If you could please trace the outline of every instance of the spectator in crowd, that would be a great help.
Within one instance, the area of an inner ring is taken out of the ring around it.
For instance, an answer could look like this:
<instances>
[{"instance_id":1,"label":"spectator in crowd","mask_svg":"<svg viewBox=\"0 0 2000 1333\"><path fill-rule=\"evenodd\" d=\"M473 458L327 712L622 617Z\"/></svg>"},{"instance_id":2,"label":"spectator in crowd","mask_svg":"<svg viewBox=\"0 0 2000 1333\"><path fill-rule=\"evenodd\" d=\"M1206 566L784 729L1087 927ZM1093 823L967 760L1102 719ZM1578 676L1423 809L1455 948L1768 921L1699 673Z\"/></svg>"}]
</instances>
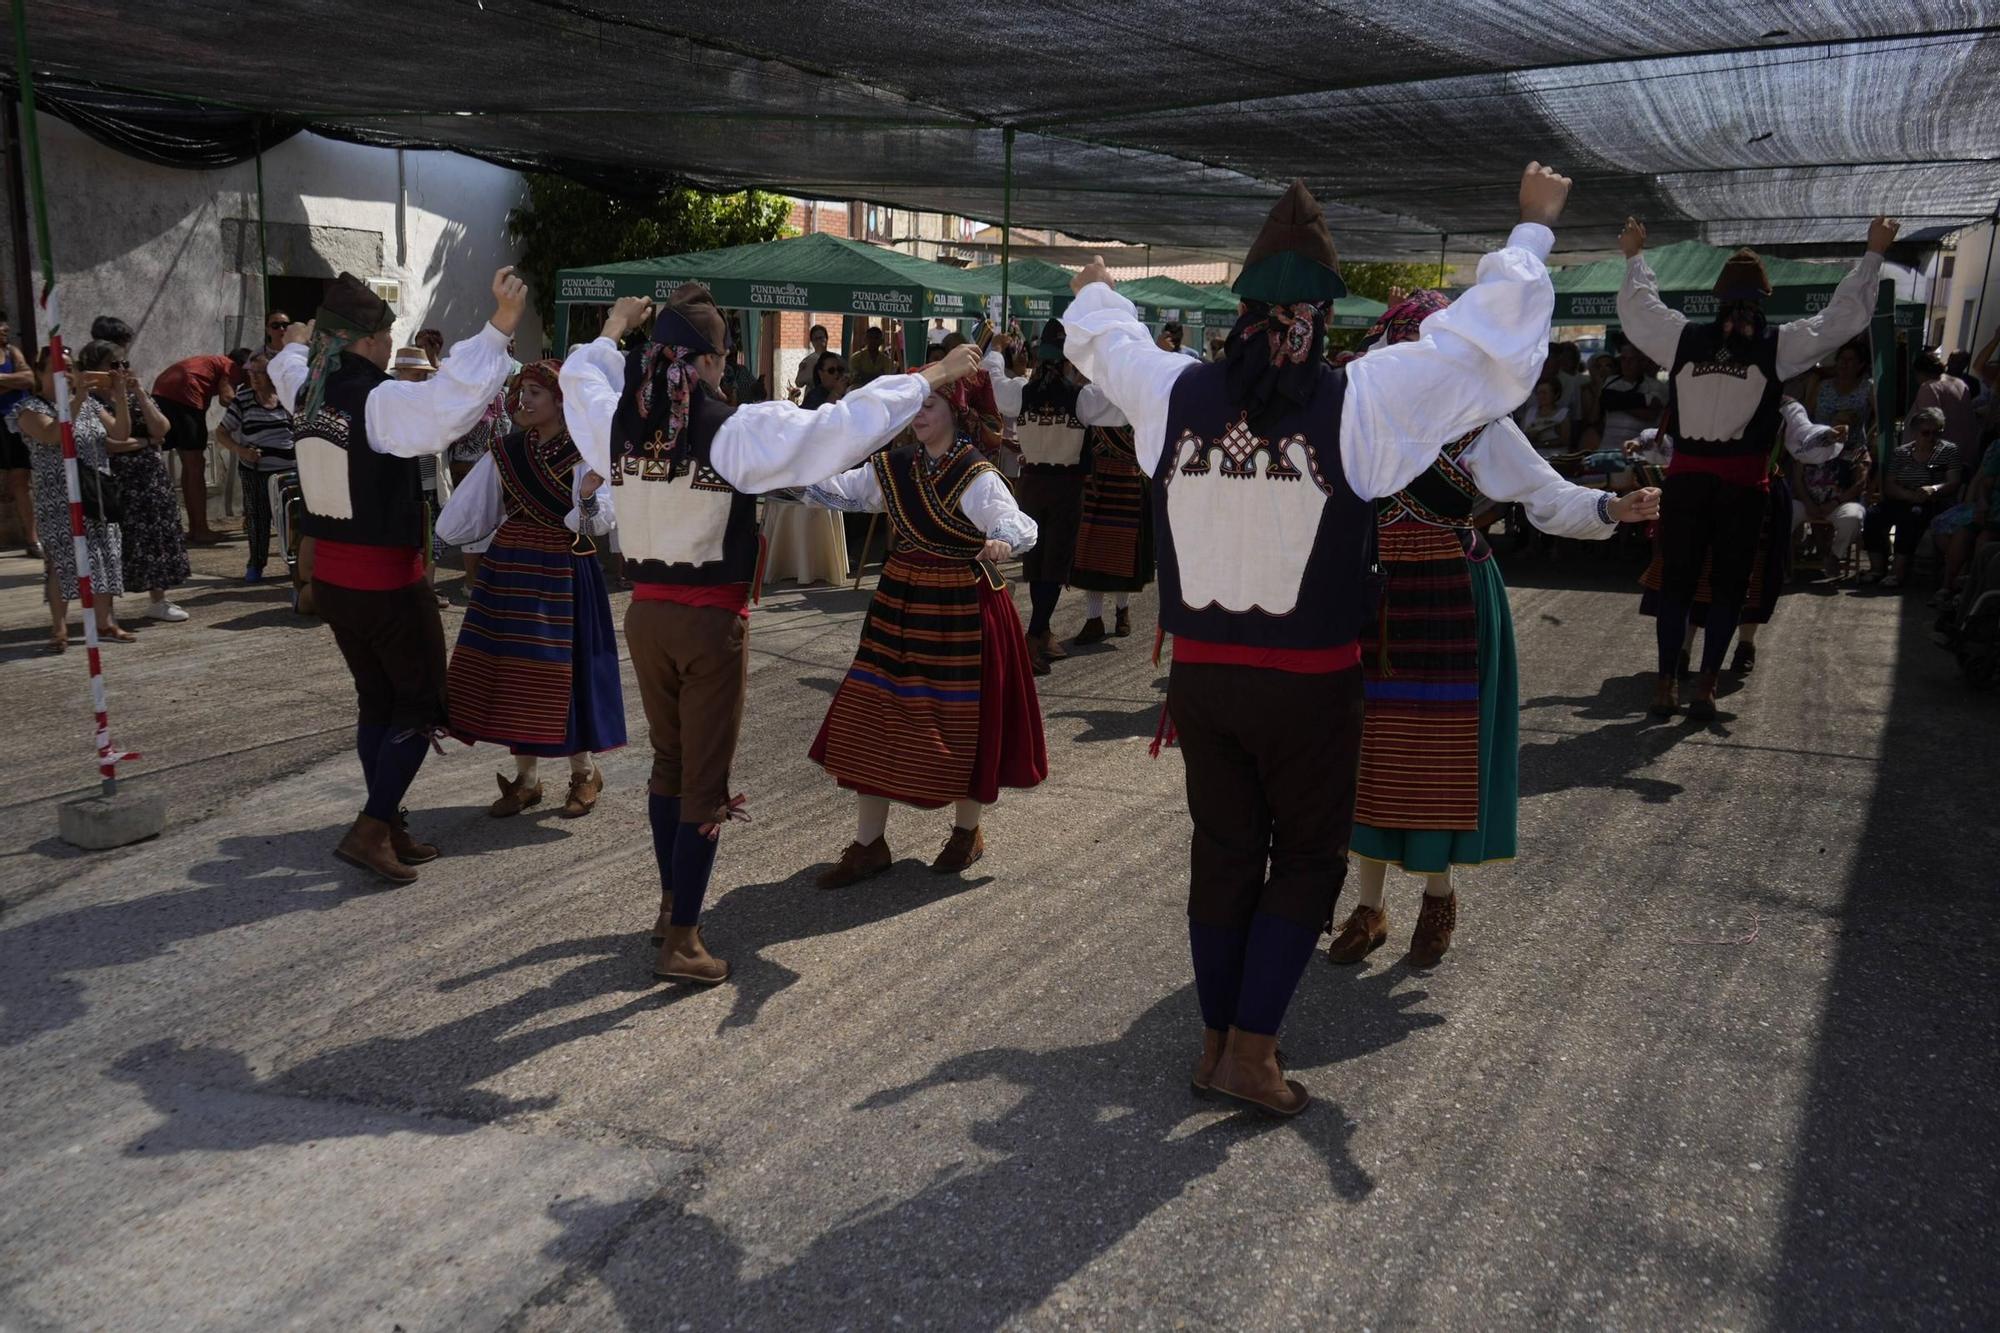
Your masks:
<instances>
[{"instance_id":1,"label":"spectator in crowd","mask_svg":"<svg viewBox=\"0 0 2000 1333\"><path fill-rule=\"evenodd\" d=\"M1841 346L1834 359L1832 374L1821 379L1816 392L1808 405L1815 424L1847 426L1850 443L1865 443L1873 434L1875 384L1868 374L1868 347L1865 339L1857 339Z\"/></svg>"},{"instance_id":2,"label":"spectator in crowd","mask_svg":"<svg viewBox=\"0 0 2000 1333\"><path fill-rule=\"evenodd\" d=\"M270 552L274 514L272 483L276 474L295 468L291 411L285 406L268 374L269 355L261 349L246 362L244 382L236 387L217 434L217 442L236 457L245 509L248 550L244 579L251 584L262 580Z\"/></svg>"},{"instance_id":3,"label":"spectator in crowd","mask_svg":"<svg viewBox=\"0 0 2000 1333\"><path fill-rule=\"evenodd\" d=\"M1961 452L1975 449L1980 439L1980 425L1972 391L1962 379L1944 373L1943 362L1933 353L1925 350L1914 359L1913 374L1918 386L1912 399L1910 416L1906 418L1906 431L1913 430L1919 414L1927 410L1938 410L1944 417L1939 439L1953 443Z\"/></svg>"},{"instance_id":4,"label":"spectator in crowd","mask_svg":"<svg viewBox=\"0 0 2000 1333\"><path fill-rule=\"evenodd\" d=\"M1939 601L1951 605L1962 574L1970 563L1981 561L1984 548L2000 537L2000 447L1988 446L1973 479L1968 494L1970 518L1966 525L1953 535L1947 545Z\"/></svg>"},{"instance_id":5,"label":"spectator in crowd","mask_svg":"<svg viewBox=\"0 0 2000 1333\"><path fill-rule=\"evenodd\" d=\"M927 345L932 348L941 345L950 332L943 317L935 317L927 333Z\"/></svg>"},{"instance_id":6,"label":"spectator in crowd","mask_svg":"<svg viewBox=\"0 0 2000 1333\"><path fill-rule=\"evenodd\" d=\"M1946 414L1936 406L1913 410L1906 423L1910 437L1893 451L1884 476L1882 499L1867 515L1865 537L1872 563L1868 582L1880 578L1884 589L1899 589L1907 578L1911 559L1930 523L1952 503L1963 477L1958 446L1944 437ZM1889 557L1891 530L1894 534L1894 563L1885 579L1881 572Z\"/></svg>"},{"instance_id":7,"label":"spectator in crowd","mask_svg":"<svg viewBox=\"0 0 2000 1333\"><path fill-rule=\"evenodd\" d=\"M1823 573L1827 579L1838 579L1846 556L1862 532L1866 514L1864 496L1870 470L1869 436L1850 421L1816 423L1833 425L1846 431L1844 452L1825 462L1810 465L1791 457L1792 520L1794 532L1801 527L1822 526L1830 533L1823 560Z\"/></svg>"},{"instance_id":8,"label":"spectator in crowd","mask_svg":"<svg viewBox=\"0 0 2000 1333\"><path fill-rule=\"evenodd\" d=\"M1558 406L1566 412L1571 423L1581 421L1583 405L1583 388L1589 380L1584 368L1580 347L1573 341L1553 343L1548 364L1552 367L1558 384Z\"/></svg>"},{"instance_id":9,"label":"spectator in crowd","mask_svg":"<svg viewBox=\"0 0 2000 1333\"><path fill-rule=\"evenodd\" d=\"M1602 395L1603 387L1618 374L1618 357L1600 352L1589 360L1585 381L1579 390L1579 414L1576 418L1574 448L1587 452L1600 448L1603 428Z\"/></svg>"},{"instance_id":10,"label":"spectator in crowd","mask_svg":"<svg viewBox=\"0 0 2000 1333\"><path fill-rule=\"evenodd\" d=\"M424 328L418 332L412 340L413 345L423 350L434 368L440 366L444 352L444 341L442 331L436 328Z\"/></svg>"},{"instance_id":11,"label":"spectator in crowd","mask_svg":"<svg viewBox=\"0 0 2000 1333\"><path fill-rule=\"evenodd\" d=\"M1178 322L1164 323L1155 344L1162 349L1184 355L1196 360L1200 359L1199 354L1184 345L1185 332L1182 324Z\"/></svg>"},{"instance_id":12,"label":"spectator in crowd","mask_svg":"<svg viewBox=\"0 0 2000 1333\"><path fill-rule=\"evenodd\" d=\"M286 332L293 322L288 314L281 310L273 310L267 316L265 324L265 337L262 348L267 357L275 354L283 348ZM129 349L129 339L126 344Z\"/></svg>"},{"instance_id":13,"label":"spectator in crowd","mask_svg":"<svg viewBox=\"0 0 2000 1333\"><path fill-rule=\"evenodd\" d=\"M848 364L836 353L824 352L815 360L813 380L800 405L809 410L842 399L850 386Z\"/></svg>"},{"instance_id":14,"label":"spectator in crowd","mask_svg":"<svg viewBox=\"0 0 2000 1333\"><path fill-rule=\"evenodd\" d=\"M223 539L210 527L207 509L206 453L209 440L207 413L210 402L231 392L241 377L241 366L248 357L248 349L237 349L226 356L204 355L186 358L166 368L154 381L151 393L166 416L169 429L165 444L177 454L181 468L181 491L188 518L188 543L196 545L214 545Z\"/></svg>"},{"instance_id":15,"label":"spectator in crowd","mask_svg":"<svg viewBox=\"0 0 2000 1333\"><path fill-rule=\"evenodd\" d=\"M1536 386L1534 399L1520 410L1519 421L1523 432L1539 454L1545 458L1569 452L1573 425L1569 409L1563 405L1563 387L1559 376L1546 373Z\"/></svg>"},{"instance_id":16,"label":"spectator in crowd","mask_svg":"<svg viewBox=\"0 0 2000 1333\"><path fill-rule=\"evenodd\" d=\"M801 392L808 394L816 386L815 373L818 361L828 353L828 330L823 326L814 324L809 331L810 349L802 359L795 373L793 398L798 398Z\"/></svg>"},{"instance_id":17,"label":"spectator in crowd","mask_svg":"<svg viewBox=\"0 0 2000 1333\"><path fill-rule=\"evenodd\" d=\"M879 377L896 373L900 369L885 347L885 334L881 327L871 324L864 333L864 347L850 358L852 376L851 387L859 388Z\"/></svg>"},{"instance_id":18,"label":"spectator in crowd","mask_svg":"<svg viewBox=\"0 0 2000 1333\"><path fill-rule=\"evenodd\" d=\"M1657 425L1667 393L1654 365L1634 344L1627 342L1618 352L1618 372L1602 384L1599 393L1599 407L1602 415L1601 438L1597 447L1604 452L1619 451L1642 431Z\"/></svg>"},{"instance_id":19,"label":"spectator in crowd","mask_svg":"<svg viewBox=\"0 0 2000 1333\"><path fill-rule=\"evenodd\" d=\"M1227 335L1220 333L1210 333L1208 340L1208 360L1214 362L1223 360L1226 352Z\"/></svg>"},{"instance_id":20,"label":"spectator in crowd","mask_svg":"<svg viewBox=\"0 0 2000 1333\"><path fill-rule=\"evenodd\" d=\"M743 362L740 347L732 346L727 354L722 385L723 396L730 404L735 405L765 401L767 396L761 376L751 371Z\"/></svg>"},{"instance_id":21,"label":"spectator in crowd","mask_svg":"<svg viewBox=\"0 0 2000 1333\"><path fill-rule=\"evenodd\" d=\"M128 590L145 589L150 598L146 618L171 623L186 622L189 613L167 599L168 591L192 577L171 476L160 445L168 433L167 419L131 373L128 351L121 345L105 340L93 340L80 350L75 361L79 372L100 377L92 398L103 410L115 410L117 397L127 398L128 435L111 439L110 470L119 498L123 586Z\"/></svg>"},{"instance_id":22,"label":"spectator in crowd","mask_svg":"<svg viewBox=\"0 0 2000 1333\"><path fill-rule=\"evenodd\" d=\"M92 569L94 613L100 641L129 642L135 637L116 623L114 599L124 591L120 531L115 518L109 460L110 440L130 438L130 397L114 394L117 412L108 412L91 397L93 386L107 382L105 371L91 375L76 373L69 377L70 408L83 502L86 540ZM51 534L69 531L70 516L61 431L53 404L56 388L46 345L36 363L40 390L16 403L12 424L31 448L35 502L40 529ZM50 649L61 653L68 645L68 603L79 591L74 541L51 539L44 548L51 626Z\"/></svg>"},{"instance_id":23,"label":"spectator in crowd","mask_svg":"<svg viewBox=\"0 0 2000 1333\"><path fill-rule=\"evenodd\" d=\"M0 470L0 481L4 481L5 493L15 508L24 538L24 552L31 560L44 558L38 540L32 481L32 457L28 447L11 426L12 411L37 388L36 372L20 348L13 343L11 326L4 312L0 312L0 424Z\"/></svg>"}]
</instances>

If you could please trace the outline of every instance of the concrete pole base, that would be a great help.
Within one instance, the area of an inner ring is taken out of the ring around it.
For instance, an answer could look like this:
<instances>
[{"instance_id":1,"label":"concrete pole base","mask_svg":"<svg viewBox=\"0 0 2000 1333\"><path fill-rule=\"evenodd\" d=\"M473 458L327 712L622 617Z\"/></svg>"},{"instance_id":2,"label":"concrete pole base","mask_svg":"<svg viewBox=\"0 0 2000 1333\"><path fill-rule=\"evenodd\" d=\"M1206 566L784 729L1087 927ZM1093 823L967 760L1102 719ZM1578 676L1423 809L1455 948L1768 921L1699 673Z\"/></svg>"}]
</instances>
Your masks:
<instances>
[{"instance_id":1,"label":"concrete pole base","mask_svg":"<svg viewBox=\"0 0 2000 1333\"><path fill-rule=\"evenodd\" d=\"M59 808L59 836L67 843L86 850L106 850L139 842L158 836L165 829L166 805L163 796L121 792L112 796L95 796L63 804Z\"/></svg>"}]
</instances>

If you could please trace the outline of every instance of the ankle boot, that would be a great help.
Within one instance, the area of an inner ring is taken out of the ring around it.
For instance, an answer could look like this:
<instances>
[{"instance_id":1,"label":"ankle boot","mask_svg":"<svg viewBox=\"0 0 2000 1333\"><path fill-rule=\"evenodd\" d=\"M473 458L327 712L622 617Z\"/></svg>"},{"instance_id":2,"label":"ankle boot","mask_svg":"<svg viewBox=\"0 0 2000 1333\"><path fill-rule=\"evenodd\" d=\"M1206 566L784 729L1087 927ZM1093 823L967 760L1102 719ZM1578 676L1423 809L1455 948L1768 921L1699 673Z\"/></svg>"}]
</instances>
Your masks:
<instances>
[{"instance_id":1,"label":"ankle boot","mask_svg":"<svg viewBox=\"0 0 2000 1333\"><path fill-rule=\"evenodd\" d=\"M428 863L437 859L441 853L435 845L417 841L407 828L407 810L400 810L391 829L391 844L397 859L405 865L414 866Z\"/></svg>"},{"instance_id":2,"label":"ankle boot","mask_svg":"<svg viewBox=\"0 0 2000 1333\"><path fill-rule=\"evenodd\" d=\"M1106 627L1101 617L1091 617L1085 621L1073 641L1076 645L1085 646L1101 642L1107 637Z\"/></svg>"},{"instance_id":3,"label":"ankle boot","mask_svg":"<svg viewBox=\"0 0 2000 1333\"><path fill-rule=\"evenodd\" d=\"M393 846L391 824L364 814L359 816L334 850L337 858L363 869L392 884L404 885L417 881L418 872L398 860Z\"/></svg>"},{"instance_id":4,"label":"ankle boot","mask_svg":"<svg viewBox=\"0 0 2000 1333\"><path fill-rule=\"evenodd\" d=\"M604 780L601 769L594 764L588 773L572 772L567 796L562 813L565 818L577 818L589 814L593 810L603 790Z\"/></svg>"},{"instance_id":5,"label":"ankle boot","mask_svg":"<svg viewBox=\"0 0 2000 1333\"><path fill-rule=\"evenodd\" d=\"M671 923L671 917L673 897L671 891L663 890L659 912L650 934L651 943L657 946L663 943Z\"/></svg>"},{"instance_id":6,"label":"ankle boot","mask_svg":"<svg viewBox=\"0 0 2000 1333\"><path fill-rule=\"evenodd\" d=\"M884 835L867 844L851 842L837 862L817 877L816 886L822 889L835 889L847 887L888 870L893 863L893 857Z\"/></svg>"},{"instance_id":7,"label":"ankle boot","mask_svg":"<svg viewBox=\"0 0 2000 1333\"><path fill-rule=\"evenodd\" d=\"M1334 937L1328 949L1329 962L1342 965L1359 963L1386 941L1388 921L1385 909L1360 904L1356 906Z\"/></svg>"},{"instance_id":8,"label":"ankle boot","mask_svg":"<svg viewBox=\"0 0 2000 1333\"><path fill-rule=\"evenodd\" d=\"M1690 720L1701 722L1712 721L1717 717L1716 698L1719 673L1703 671L1696 678L1694 697L1689 705L1687 715Z\"/></svg>"},{"instance_id":9,"label":"ankle boot","mask_svg":"<svg viewBox=\"0 0 2000 1333\"><path fill-rule=\"evenodd\" d=\"M930 869L936 873L946 874L962 872L984 855L983 834L979 828L967 829L955 827L938 857L931 863Z\"/></svg>"},{"instance_id":10,"label":"ankle boot","mask_svg":"<svg viewBox=\"0 0 2000 1333\"><path fill-rule=\"evenodd\" d=\"M730 974L730 964L708 953L700 936L698 926L676 926L670 924L656 960L653 971L657 978L712 986L727 980Z\"/></svg>"},{"instance_id":11,"label":"ankle boot","mask_svg":"<svg viewBox=\"0 0 2000 1333\"><path fill-rule=\"evenodd\" d=\"M1657 677L1652 701L1648 710L1651 716L1663 718L1674 716L1679 710L1678 693L1678 682L1675 676L1663 674Z\"/></svg>"},{"instance_id":12,"label":"ankle boot","mask_svg":"<svg viewBox=\"0 0 2000 1333\"><path fill-rule=\"evenodd\" d=\"M1409 961L1414 967L1424 968L1435 966L1450 948L1456 921L1456 892L1441 898L1426 894L1422 898L1422 907L1410 942Z\"/></svg>"},{"instance_id":13,"label":"ankle boot","mask_svg":"<svg viewBox=\"0 0 2000 1333\"><path fill-rule=\"evenodd\" d=\"M1222 1056L1215 1069L1211 1084L1214 1091L1250 1104L1273 1116L1288 1118L1302 1112L1311 1101L1306 1089L1298 1083L1284 1078L1277 1056L1276 1035L1253 1034L1231 1026Z\"/></svg>"},{"instance_id":14,"label":"ankle boot","mask_svg":"<svg viewBox=\"0 0 2000 1333\"><path fill-rule=\"evenodd\" d=\"M1113 633L1115 637L1129 637L1132 631L1129 607L1118 607L1115 612L1115 616Z\"/></svg>"},{"instance_id":15,"label":"ankle boot","mask_svg":"<svg viewBox=\"0 0 2000 1333\"><path fill-rule=\"evenodd\" d=\"M1204 1027L1202 1054L1190 1078L1191 1090L1196 1097L1207 1097L1211 1093L1214 1073L1223 1053L1227 1037L1226 1032Z\"/></svg>"},{"instance_id":16,"label":"ankle boot","mask_svg":"<svg viewBox=\"0 0 2000 1333\"><path fill-rule=\"evenodd\" d=\"M525 809L539 804L543 796L543 788L538 780L531 785L518 776L512 780L496 773L496 779L501 795L489 807L488 814L494 817L507 817L519 814Z\"/></svg>"}]
</instances>

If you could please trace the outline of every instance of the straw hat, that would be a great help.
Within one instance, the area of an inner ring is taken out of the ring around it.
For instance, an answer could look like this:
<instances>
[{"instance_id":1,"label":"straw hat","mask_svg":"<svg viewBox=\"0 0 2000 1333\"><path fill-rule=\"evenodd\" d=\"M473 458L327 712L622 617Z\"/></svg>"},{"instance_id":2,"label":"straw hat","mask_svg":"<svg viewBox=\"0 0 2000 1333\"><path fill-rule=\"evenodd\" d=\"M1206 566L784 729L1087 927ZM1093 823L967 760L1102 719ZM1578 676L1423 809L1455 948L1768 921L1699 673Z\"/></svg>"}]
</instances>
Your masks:
<instances>
[{"instance_id":1,"label":"straw hat","mask_svg":"<svg viewBox=\"0 0 2000 1333\"><path fill-rule=\"evenodd\" d=\"M423 348L411 346L397 349L390 368L392 372L410 370L434 373L436 368L431 362Z\"/></svg>"}]
</instances>

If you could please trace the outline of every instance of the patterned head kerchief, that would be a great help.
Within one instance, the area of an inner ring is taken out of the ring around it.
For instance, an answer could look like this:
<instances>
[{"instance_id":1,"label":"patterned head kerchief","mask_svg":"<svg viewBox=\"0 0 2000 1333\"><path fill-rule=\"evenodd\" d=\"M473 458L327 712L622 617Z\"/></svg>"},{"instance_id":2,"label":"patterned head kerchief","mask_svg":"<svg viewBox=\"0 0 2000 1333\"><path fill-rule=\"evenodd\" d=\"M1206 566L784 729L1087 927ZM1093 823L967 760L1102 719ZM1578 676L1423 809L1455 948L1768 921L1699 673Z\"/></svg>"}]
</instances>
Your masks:
<instances>
[{"instance_id":1,"label":"patterned head kerchief","mask_svg":"<svg viewBox=\"0 0 2000 1333\"><path fill-rule=\"evenodd\" d=\"M648 344L641 355L641 378L636 398L637 413L643 421L653 423L662 404L665 409L665 420L655 433L664 436L665 449L655 450L647 442L637 442L659 461L677 460L687 452L686 429L698 375L694 363L695 351L687 347L654 342Z\"/></svg>"},{"instance_id":2,"label":"patterned head kerchief","mask_svg":"<svg viewBox=\"0 0 2000 1333\"><path fill-rule=\"evenodd\" d=\"M542 359L523 366L505 397L505 410L511 416L520 412L520 385L524 382L531 381L540 385L560 403L563 397L559 379L561 363L552 359Z\"/></svg>"},{"instance_id":3,"label":"patterned head kerchief","mask_svg":"<svg viewBox=\"0 0 2000 1333\"><path fill-rule=\"evenodd\" d=\"M1298 302L1288 305L1271 305L1260 321L1255 321L1245 328L1246 337L1262 330L1268 339L1271 365L1303 365L1311 355L1317 339L1316 322L1324 317L1327 308L1321 302Z\"/></svg>"},{"instance_id":4,"label":"patterned head kerchief","mask_svg":"<svg viewBox=\"0 0 2000 1333\"><path fill-rule=\"evenodd\" d=\"M1416 340L1421 323L1431 315L1448 307L1450 301L1443 293L1435 290L1423 289L1412 293L1388 308L1368 330L1363 340L1364 346L1385 345Z\"/></svg>"}]
</instances>

